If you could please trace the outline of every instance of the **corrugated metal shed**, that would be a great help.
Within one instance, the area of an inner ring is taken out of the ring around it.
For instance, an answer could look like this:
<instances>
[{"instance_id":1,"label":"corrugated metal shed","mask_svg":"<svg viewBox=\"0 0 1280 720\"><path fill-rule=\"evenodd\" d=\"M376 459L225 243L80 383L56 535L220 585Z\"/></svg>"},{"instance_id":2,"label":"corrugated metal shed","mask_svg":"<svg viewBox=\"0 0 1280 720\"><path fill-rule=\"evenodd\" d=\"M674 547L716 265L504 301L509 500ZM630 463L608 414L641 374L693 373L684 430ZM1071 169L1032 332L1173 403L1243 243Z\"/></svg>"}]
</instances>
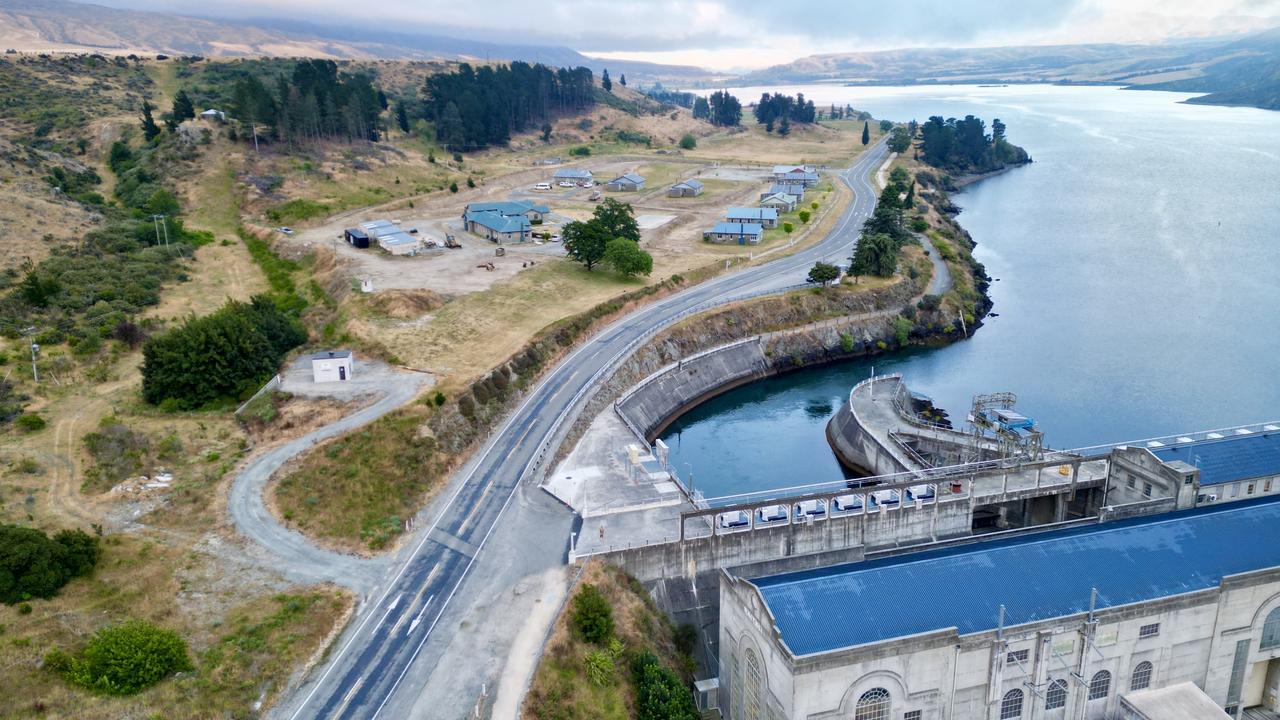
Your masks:
<instances>
[{"instance_id":1,"label":"corrugated metal shed","mask_svg":"<svg viewBox=\"0 0 1280 720\"><path fill-rule=\"evenodd\" d=\"M1220 484L1280 474L1280 433L1267 432L1224 437L1219 439L1206 440L1183 445L1148 448L1162 462L1181 461L1201 469L1201 486Z\"/></svg>"},{"instance_id":2,"label":"corrugated metal shed","mask_svg":"<svg viewBox=\"0 0 1280 720\"><path fill-rule=\"evenodd\" d=\"M749 235L754 236L763 234L763 228L760 224L750 223L717 222L710 232L719 234Z\"/></svg>"},{"instance_id":3,"label":"corrugated metal shed","mask_svg":"<svg viewBox=\"0 0 1280 720\"><path fill-rule=\"evenodd\" d=\"M1100 608L1129 604L1216 587L1225 576L1280 566L1280 498L1266 498L1156 516L1030 535L753 580L773 614L784 641L796 655L806 655L951 628L963 635L995 629L1000 604L1006 605L1006 626L1086 613L1092 587L1098 588Z\"/></svg>"},{"instance_id":4,"label":"corrugated metal shed","mask_svg":"<svg viewBox=\"0 0 1280 720\"><path fill-rule=\"evenodd\" d=\"M773 208L751 207L731 207L726 212L726 218L732 222L740 222L744 220L758 221L769 220L775 221L779 218L777 210Z\"/></svg>"}]
</instances>

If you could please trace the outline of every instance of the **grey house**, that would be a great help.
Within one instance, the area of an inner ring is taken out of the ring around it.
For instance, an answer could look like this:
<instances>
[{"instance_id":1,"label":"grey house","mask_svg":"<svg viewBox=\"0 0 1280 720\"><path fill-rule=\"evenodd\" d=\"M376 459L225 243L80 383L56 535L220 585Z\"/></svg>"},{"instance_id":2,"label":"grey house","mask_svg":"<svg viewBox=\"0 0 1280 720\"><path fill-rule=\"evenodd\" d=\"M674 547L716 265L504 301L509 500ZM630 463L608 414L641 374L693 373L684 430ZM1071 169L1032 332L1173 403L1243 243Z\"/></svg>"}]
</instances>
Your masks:
<instances>
[{"instance_id":1,"label":"grey house","mask_svg":"<svg viewBox=\"0 0 1280 720\"><path fill-rule=\"evenodd\" d=\"M704 186L700 181L691 179L673 185L668 191L668 197L695 197L701 195L704 190Z\"/></svg>"},{"instance_id":2,"label":"grey house","mask_svg":"<svg viewBox=\"0 0 1280 720\"><path fill-rule=\"evenodd\" d=\"M776 193L765 197L759 202L762 207L774 209L777 213L782 213L794 211L796 207L797 199L795 196L785 193Z\"/></svg>"},{"instance_id":3,"label":"grey house","mask_svg":"<svg viewBox=\"0 0 1280 720\"><path fill-rule=\"evenodd\" d=\"M606 185L606 189L610 191L634 192L644 189L645 183L645 179L640 175L633 173L627 173L611 180Z\"/></svg>"},{"instance_id":4,"label":"grey house","mask_svg":"<svg viewBox=\"0 0 1280 720\"><path fill-rule=\"evenodd\" d=\"M801 184L775 183L765 192L761 194L760 199L763 200L768 197L775 194L782 193L795 197L797 203L804 201L805 190L805 186Z\"/></svg>"},{"instance_id":5,"label":"grey house","mask_svg":"<svg viewBox=\"0 0 1280 720\"><path fill-rule=\"evenodd\" d=\"M722 222L716 224L713 228L704 232L704 240L712 243L723 244L755 245L760 243L763 238L764 229L759 223L742 223Z\"/></svg>"}]
</instances>

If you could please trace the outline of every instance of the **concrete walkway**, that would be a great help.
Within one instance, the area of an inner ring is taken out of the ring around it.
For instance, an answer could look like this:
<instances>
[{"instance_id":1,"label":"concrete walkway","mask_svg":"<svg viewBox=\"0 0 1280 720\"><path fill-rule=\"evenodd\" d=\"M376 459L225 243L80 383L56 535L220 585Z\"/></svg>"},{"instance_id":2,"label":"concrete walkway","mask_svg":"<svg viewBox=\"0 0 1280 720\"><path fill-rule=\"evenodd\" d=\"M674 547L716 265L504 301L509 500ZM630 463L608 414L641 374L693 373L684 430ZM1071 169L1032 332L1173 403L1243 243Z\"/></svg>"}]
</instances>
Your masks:
<instances>
[{"instance_id":1,"label":"concrete walkway","mask_svg":"<svg viewBox=\"0 0 1280 720\"><path fill-rule=\"evenodd\" d=\"M430 375L393 369L383 364L357 360L353 382L316 384L300 376L309 372L309 358L302 358L286 372L282 388L295 394L350 399L367 394L378 394L383 396L372 404L292 441L270 449L252 458L241 470L233 482L228 501L228 511L237 529L256 544L255 552L267 555L266 561L292 580L309 583L332 582L363 592L377 585L390 567L390 556L368 559L323 549L301 534L283 526L264 504L264 491L271 476L287 462L320 442L362 426L410 402L431 379Z\"/></svg>"}]
</instances>

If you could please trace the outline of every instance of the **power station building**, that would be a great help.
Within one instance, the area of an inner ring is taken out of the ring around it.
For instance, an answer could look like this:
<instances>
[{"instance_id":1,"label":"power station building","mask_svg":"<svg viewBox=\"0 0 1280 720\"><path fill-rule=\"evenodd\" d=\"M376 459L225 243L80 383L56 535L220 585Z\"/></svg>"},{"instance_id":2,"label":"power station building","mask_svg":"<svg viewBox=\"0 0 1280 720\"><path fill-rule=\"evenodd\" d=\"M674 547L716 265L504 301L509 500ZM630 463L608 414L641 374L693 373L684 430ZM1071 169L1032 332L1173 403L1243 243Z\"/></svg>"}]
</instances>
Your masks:
<instances>
[{"instance_id":1,"label":"power station building","mask_svg":"<svg viewBox=\"0 0 1280 720\"><path fill-rule=\"evenodd\" d=\"M723 570L720 583L719 706L730 720L1097 720L1133 716L1145 698L1122 702L1129 694L1190 683L1234 718L1247 708L1261 718L1280 709L1280 500L1270 497L1041 532L1024 532L981 541L968 540L917 552L870 555L862 562L750 579Z\"/></svg>"}]
</instances>

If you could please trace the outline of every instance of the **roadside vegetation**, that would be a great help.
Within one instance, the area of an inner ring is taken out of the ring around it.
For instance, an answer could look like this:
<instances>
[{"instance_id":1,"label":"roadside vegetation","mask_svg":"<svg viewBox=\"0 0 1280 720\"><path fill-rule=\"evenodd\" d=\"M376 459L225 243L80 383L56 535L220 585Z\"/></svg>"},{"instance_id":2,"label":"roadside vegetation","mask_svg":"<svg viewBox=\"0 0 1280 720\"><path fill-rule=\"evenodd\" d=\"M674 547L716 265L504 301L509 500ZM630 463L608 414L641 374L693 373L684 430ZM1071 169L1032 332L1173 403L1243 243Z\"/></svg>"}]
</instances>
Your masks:
<instances>
[{"instance_id":1,"label":"roadside vegetation","mask_svg":"<svg viewBox=\"0 0 1280 720\"><path fill-rule=\"evenodd\" d=\"M562 718L599 718L607 720L695 720L699 717L692 699L691 681L694 664L692 654L696 637L692 627L674 628L641 585L619 569L592 561L557 622L536 671L520 717L526 720L558 720Z\"/></svg>"}]
</instances>

